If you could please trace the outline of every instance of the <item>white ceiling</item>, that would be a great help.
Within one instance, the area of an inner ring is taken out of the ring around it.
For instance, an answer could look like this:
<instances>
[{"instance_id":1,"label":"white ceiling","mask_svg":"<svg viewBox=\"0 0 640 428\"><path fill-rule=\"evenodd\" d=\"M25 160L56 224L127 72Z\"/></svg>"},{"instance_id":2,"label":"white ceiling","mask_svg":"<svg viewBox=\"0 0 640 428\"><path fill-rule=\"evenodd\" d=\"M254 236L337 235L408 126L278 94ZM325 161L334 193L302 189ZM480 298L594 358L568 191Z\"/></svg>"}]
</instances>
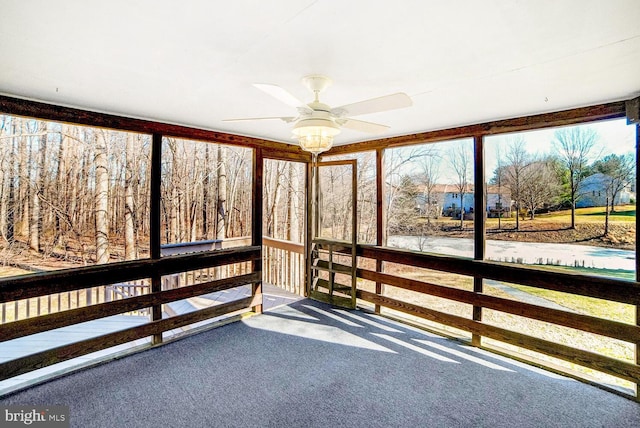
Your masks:
<instances>
[{"instance_id":1,"label":"white ceiling","mask_svg":"<svg viewBox=\"0 0 640 428\"><path fill-rule=\"evenodd\" d=\"M299 80L306 74L326 74L335 81L320 99L333 107L401 91L413 97L414 107L357 117L391 126L389 133L374 136L346 130L335 139L337 144L438 129L632 98L640 94L640 1L636 0L394 0L181 0L108 0L0 0L0 93L76 107L287 142L292 142L289 124L279 121L224 123L224 118L295 115L295 110L254 88L251 83L276 83L307 103L312 97Z\"/></svg>"}]
</instances>

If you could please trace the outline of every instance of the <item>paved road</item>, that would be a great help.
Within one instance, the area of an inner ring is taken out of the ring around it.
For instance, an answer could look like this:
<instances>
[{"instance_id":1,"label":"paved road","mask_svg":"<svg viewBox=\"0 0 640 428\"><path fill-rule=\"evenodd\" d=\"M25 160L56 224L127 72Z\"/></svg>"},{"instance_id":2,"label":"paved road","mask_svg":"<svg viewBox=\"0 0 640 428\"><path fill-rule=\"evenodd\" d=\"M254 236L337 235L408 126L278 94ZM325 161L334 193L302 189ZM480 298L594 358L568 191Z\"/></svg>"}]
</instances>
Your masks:
<instances>
[{"instance_id":1,"label":"paved road","mask_svg":"<svg viewBox=\"0 0 640 428\"><path fill-rule=\"evenodd\" d=\"M486 258L490 260L525 263L526 264L551 264L571 266L582 266L590 268L602 268L627 270L631 271L635 270L635 252L631 251L583 245L547 243L537 243L487 240L486 249ZM389 246L457 256L473 257L473 240L464 238L430 237L423 238L412 236L390 236L388 240Z\"/></svg>"}]
</instances>

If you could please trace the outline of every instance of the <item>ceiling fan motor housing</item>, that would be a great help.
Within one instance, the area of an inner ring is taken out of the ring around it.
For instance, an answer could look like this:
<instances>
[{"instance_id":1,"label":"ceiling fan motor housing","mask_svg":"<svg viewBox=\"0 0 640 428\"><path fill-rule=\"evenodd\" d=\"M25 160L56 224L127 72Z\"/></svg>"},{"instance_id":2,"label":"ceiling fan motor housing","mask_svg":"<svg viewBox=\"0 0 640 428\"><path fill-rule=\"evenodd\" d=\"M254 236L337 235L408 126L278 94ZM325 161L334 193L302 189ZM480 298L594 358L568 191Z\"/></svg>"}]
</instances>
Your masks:
<instances>
[{"instance_id":1,"label":"ceiling fan motor housing","mask_svg":"<svg viewBox=\"0 0 640 428\"><path fill-rule=\"evenodd\" d=\"M317 94L322 92L332 84L332 80L328 77L323 75L309 75L302 78L302 84L306 87L311 91Z\"/></svg>"}]
</instances>

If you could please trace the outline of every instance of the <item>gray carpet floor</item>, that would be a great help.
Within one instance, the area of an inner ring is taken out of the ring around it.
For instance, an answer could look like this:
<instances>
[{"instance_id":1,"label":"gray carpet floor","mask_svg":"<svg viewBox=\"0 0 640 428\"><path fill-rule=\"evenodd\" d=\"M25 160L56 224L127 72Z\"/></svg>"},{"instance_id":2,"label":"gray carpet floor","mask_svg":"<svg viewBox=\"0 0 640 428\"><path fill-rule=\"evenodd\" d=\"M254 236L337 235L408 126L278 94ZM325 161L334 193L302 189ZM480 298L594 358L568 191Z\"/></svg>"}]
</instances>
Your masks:
<instances>
[{"instance_id":1,"label":"gray carpet floor","mask_svg":"<svg viewBox=\"0 0 640 428\"><path fill-rule=\"evenodd\" d=\"M71 425L77 427L225 427L248 426L283 427L640 427L640 404L585 384L558 376L372 315L355 311L339 311L319 303L302 300L261 315L215 329L109 363L75 373L0 399L0 404L70 405Z\"/></svg>"}]
</instances>

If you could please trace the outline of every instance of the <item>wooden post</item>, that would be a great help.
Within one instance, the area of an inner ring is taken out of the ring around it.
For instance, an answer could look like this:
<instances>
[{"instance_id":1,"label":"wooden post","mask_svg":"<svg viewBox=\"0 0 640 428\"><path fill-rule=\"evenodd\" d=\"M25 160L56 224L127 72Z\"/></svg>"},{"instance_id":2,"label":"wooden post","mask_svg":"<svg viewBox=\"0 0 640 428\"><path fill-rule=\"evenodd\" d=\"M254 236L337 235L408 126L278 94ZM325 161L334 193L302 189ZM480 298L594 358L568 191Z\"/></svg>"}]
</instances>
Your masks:
<instances>
[{"instance_id":1,"label":"wooden post","mask_svg":"<svg viewBox=\"0 0 640 428\"><path fill-rule=\"evenodd\" d=\"M483 260L485 256L485 214L486 208L485 185L484 158L484 147L482 135L474 136L474 236L474 260ZM483 278L480 276L474 276L474 293L483 293ZM482 307L478 306L473 306L473 320L478 321L482 321ZM481 346L481 336L477 334L472 334L472 345L477 346Z\"/></svg>"},{"instance_id":2,"label":"wooden post","mask_svg":"<svg viewBox=\"0 0 640 428\"><path fill-rule=\"evenodd\" d=\"M162 134L154 133L152 136L150 198L150 251L151 259L157 260L161 258L161 173L162 151ZM161 274L154 272L151 279L151 292L156 293L160 292L162 287ZM152 321L157 321L162 319L162 305L152 305ZM154 334L152 340L152 344L156 345L162 343L162 334Z\"/></svg>"},{"instance_id":3,"label":"wooden post","mask_svg":"<svg viewBox=\"0 0 640 428\"><path fill-rule=\"evenodd\" d=\"M260 258L252 261L252 271L256 272L260 272L260 279L252 284L252 295L262 295L262 279L263 249L262 245L263 225L263 187L264 161L262 149L256 148L253 152L253 166L252 209L252 245L261 247L261 251ZM262 313L263 309L262 303L252 308L255 313Z\"/></svg>"},{"instance_id":4,"label":"wooden post","mask_svg":"<svg viewBox=\"0 0 640 428\"><path fill-rule=\"evenodd\" d=\"M635 187L637 190L640 183L640 167L638 163L640 159L640 121L636 125L636 178ZM636 225L635 248L636 257L635 260L636 282L640 282L640 259L637 254L640 254L640 231L638 227L638 221L636 216ZM640 343L635 343L635 360L636 364L640 365ZM636 382L635 385L635 395L636 401L640 402L640 383ZM640 326L640 305L636 305L636 325ZM636 205L639 203L636 199Z\"/></svg>"},{"instance_id":5,"label":"wooden post","mask_svg":"<svg viewBox=\"0 0 640 428\"><path fill-rule=\"evenodd\" d=\"M381 246L385 246L387 242L386 229L387 225L386 222L385 195L384 176L385 172L384 165L384 149L376 149L376 211L377 218L376 235L376 245ZM376 282L375 289L376 295L383 295L383 284L380 282ZM380 260L376 260L376 272L384 272L384 262ZM380 304L376 304L374 309L375 313L380 313L381 308Z\"/></svg>"},{"instance_id":6,"label":"wooden post","mask_svg":"<svg viewBox=\"0 0 640 428\"><path fill-rule=\"evenodd\" d=\"M311 162L306 164L305 178L306 200L305 230L304 239L304 260L305 264L304 287L304 293L305 297L309 296L311 292L311 282L312 278L311 271L311 241L313 237L313 200L313 191L312 187L313 179L313 166Z\"/></svg>"},{"instance_id":7,"label":"wooden post","mask_svg":"<svg viewBox=\"0 0 640 428\"><path fill-rule=\"evenodd\" d=\"M351 303L352 308L356 308L356 299L357 277L356 273L358 265L357 260L357 253L358 231L357 227L358 223L357 214L358 216L357 205L357 192L358 188L357 177L357 161L354 159L352 166L352 237L351 260L352 264Z\"/></svg>"}]
</instances>

